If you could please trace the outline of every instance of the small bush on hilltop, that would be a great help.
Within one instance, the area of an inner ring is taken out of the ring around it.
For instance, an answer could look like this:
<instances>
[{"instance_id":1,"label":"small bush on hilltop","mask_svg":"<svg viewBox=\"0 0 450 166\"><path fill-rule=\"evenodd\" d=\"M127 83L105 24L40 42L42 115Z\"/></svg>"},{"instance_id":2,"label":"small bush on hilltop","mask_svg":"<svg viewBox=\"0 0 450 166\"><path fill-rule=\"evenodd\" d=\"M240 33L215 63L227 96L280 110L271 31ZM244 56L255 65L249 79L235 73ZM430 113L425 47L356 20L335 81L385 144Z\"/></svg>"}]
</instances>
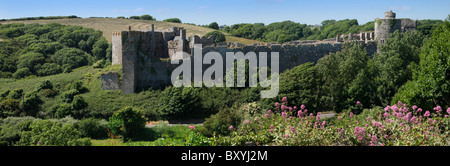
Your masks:
<instances>
[{"instance_id":1,"label":"small bush on hilltop","mask_svg":"<svg viewBox=\"0 0 450 166\"><path fill-rule=\"evenodd\" d=\"M211 32L210 32L204 35L206 37L207 37L213 36L214 38L214 42L217 43L224 42L226 41L226 37L225 36L222 32L218 31L213 31Z\"/></svg>"}]
</instances>

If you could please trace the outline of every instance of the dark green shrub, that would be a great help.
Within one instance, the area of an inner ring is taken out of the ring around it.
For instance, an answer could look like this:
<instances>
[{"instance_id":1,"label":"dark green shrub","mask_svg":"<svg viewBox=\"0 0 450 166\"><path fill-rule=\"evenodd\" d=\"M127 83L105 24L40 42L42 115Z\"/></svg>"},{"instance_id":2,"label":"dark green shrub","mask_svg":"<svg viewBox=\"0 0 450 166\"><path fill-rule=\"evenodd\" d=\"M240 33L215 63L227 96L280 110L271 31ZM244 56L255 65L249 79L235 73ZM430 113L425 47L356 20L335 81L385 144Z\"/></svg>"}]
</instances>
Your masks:
<instances>
[{"instance_id":1,"label":"dark green shrub","mask_svg":"<svg viewBox=\"0 0 450 166\"><path fill-rule=\"evenodd\" d=\"M58 74L63 72L63 68L59 65L55 63L46 63L44 64L38 68L37 67L36 74L39 76L46 76L51 75Z\"/></svg>"},{"instance_id":2,"label":"dark green shrub","mask_svg":"<svg viewBox=\"0 0 450 166\"><path fill-rule=\"evenodd\" d=\"M50 89L42 89L39 93L40 95L45 97L49 98L53 97L57 95L57 92L54 91Z\"/></svg>"},{"instance_id":3,"label":"dark green shrub","mask_svg":"<svg viewBox=\"0 0 450 166\"><path fill-rule=\"evenodd\" d=\"M22 111L22 110L20 107L20 100L16 99L7 99L0 101L0 117L5 118L5 117L14 116L19 116Z\"/></svg>"},{"instance_id":4,"label":"dark green shrub","mask_svg":"<svg viewBox=\"0 0 450 166\"><path fill-rule=\"evenodd\" d=\"M157 19L147 14L145 15L143 15L139 17L139 19L144 20L155 20Z\"/></svg>"},{"instance_id":5,"label":"dark green shrub","mask_svg":"<svg viewBox=\"0 0 450 166\"><path fill-rule=\"evenodd\" d=\"M106 57L107 53L106 50L107 50L109 45L106 39L102 38L96 42L95 43L93 46L92 54L96 60L104 59L108 58Z\"/></svg>"},{"instance_id":6,"label":"dark green shrub","mask_svg":"<svg viewBox=\"0 0 450 166\"><path fill-rule=\"evenodd\" d=\"M37 119L32 117L8 117L4 119L0 119L0 142L2 141L6 142L6 146L12 146L16 144L21 139L20 134L23 131L28 131L29 129L30 124Z\"/></svg>"},{"instance_id":7,"label":"dark green shrub","mask_svg":"<svg viewBox=\"0 0 450 166\"><path fill-rule=\"evenodd\" d=\"M82 137L88 137L96 139L101 138L106 138L107 136L107 128L108 126L107 121L101 119L87 118L89 119L84 119L79 122L78 125L78 129L81 133Z\"/></svg>"},{"instance_id":8,"label":"dark green shrub","mask_svg":"<svg viewBox=\"0 0 450 166\"><path fill-rule=\"evenodd\" d=\"M92 67L95 68L103 68L105 66L105 62L107 62L103 59L100 60L95 63L94 63Z\"/></svg>"},{"instance_id":9,"label":"dark green shrub","mask_svg":"<svg viewBox=\"0 0 450 166\"><path fill-rule=\"evenodd\" d=\"M198 129L200 133L206 136L210 137L214 135L229 135L232 131L232 129L230 129L230 126L233 126L233 128L237 128L240 124L243 118L243 114L238 111L240 106L240 105L236 104L230 108L226 107L222 109L216 114L211 116L211 117L206 119L202 126Z\"/></svg>"},{"instance_id":10,"label":"dark green shrub","mask_svg":"<svg viewBox=\"0 0 450 166\"><path fill-rule=\"evenodd\" d=\"M72 145L80 138L81 134L73 125L69 124L62 125L56 122L52 122L48 120L40 120L36 121L33 121L31 125L29 126L30 130L21 132L20 136L21 138L19 142L20 145L30 146L31 145L35 145L48 146L52 145L57 146L65 146Z\"/></svg>"},{"instance_id":11,"label":"dark green shrub","mask_svg":"<svg viewBox=\"0 0 450 166\"><path fill-rule=\"evenodd\" d=\"M36 85L35 90L38 91L42 90L43 89L53 89L53 84L49 81L51 80L45 80L43 81L42 81Z\"/></svg>"},{"instance_id":12,"label":"dark green shrub","mask_svg":"<svg viewBox=\"0 0 450 166\"><path fill-rule=\"evenodd\" d=\"M10 99L22 99L22 97L24 94L24 93L23 89L16 89L12 91L9 91L8 95L7 93L7 98Z\"/></svg>"},{"instance_id":13,"label":"dark green shrub","mask_svg":"<svg viewBox=\"0 0 450 166\"><path fill-rule=\"evenodd\" d=\"M163 20L165 22L181 23L183 22L178 18L171 18Z\"/></svg>"},{"instance_id":14,"label":"dark green shrub","mask_svg":"<svg viewBox=\"0 0 450 166\"><path fill-rule=\"evenodd\" d=\"M281 100L284 96L289 100L288 106L292 107L297 106L299 109L301 105L306 105L310 111L313 112L317 111L318 93L318 89L320 78L318 75L317 70L313 63L306 63L288 70L284 72L280 75L280 82L279 93L277 97L272 99L263 99L261 103L264 108L270 109L274 109L275 106L274 103Z\"/></svg>"},{"instance_id":15,"label":"dark green shrub","mask_svg":"<svg viewBox=\"0 0 450 166\"><path fill-rule=\"evenodd\" d=\"M79 138L81 139L77 139L73 141L70 141L68 144L68 146L90 146L92 145L91 140L90 138Z\"/></svg>"},{"instance_id":16,"label":"dark green shrub","mask_svg":"<svg viewBox=\"0 0 450 166\"><path fill-rule=\"evenodd\" d=\"M60 104L52 108L52 112L54 112L54 117L59 118L63 118L67 116L71 115L71 107L70 105L66 103L61 103L63 104Z\"/></svg>"},{"instance_id":17,"label":"dark green shrub","mask_svg":"<svg viewBox=\"0 0 450 166\"><path fill-rule=\"evenodd\" d=\"M74 89L70 89L72 90L65 91L62 95L62 97L61 95L63 101L67 103L68 103L72 102L75 96L79 94L78 90Z\"/></svg>"},{"instance_id":18,"label":"dark green shrub","mask_svg":"<svg viewBox=\"0 0 450 166\"><path fill-rule=\"evenodd\" d=\"M63 67L64 69L68 68L72 69L87 65L89 64L90 59L90 55L77 48L63 48L55 53L52 57L52 60Z\"/></svg>"},{"instance_id":19,"label":"dark green shrub","mask_svg":"<svg viewBox=\"0 0 450 166\"><path fill-rule=\"evenodd\" d=\"M213 36L214 38L215 43L225 42L226 41L226 37L225 36L222 32L218 31L213 31L208 33L204 36L207 37Z\"/></svg>"},{"instance_id":20,"label":"dark green shrub","mask_svg":"<svg viewBox=\"0 0 450 166\"><path fill-rule=\"evenodd\" d=\"M81 81L77 81L71 84L71 88L70 89L78 90L76 91L80 94L81 94L89 91L87 87L83 86L83 82Z\"/></svg>"},{"instance_id":21,"label":"dark green shrub","mask_svg":"<svg viewBox=\"0 0 450 166\"><path fill-rule=\"evenodd\" d=\"M217 22L213 22L209 24L208 27L214 29L218 30L219 28L219 26Z\"/></svg>"},{"instance_id":22,"label":"dark green shrub","mask_svg":"<svg viewBox=\"0 0 450 166\"><path fill-rule=\"evenodd\" d=\"M31 52L20 56L17 67L20 68L27 68L31 70L32 71L36 71L35 66L39 64L44 64L45 62L45 58L41 53L37 53Z\"/></svg>"},{"instance_id":23,"label":"dark green shrub","mask_svg":"<svg viewBox=\"0 0 450 166\"><path fill-rule=\"evenodd\" d=\"M75 96L74 97L74 98L72 102L72 109L75 110L80 110L86 108L88 105L87 101L86 103L83 97L79 95Z\"/></svg>"},{"instance_id":24,"label":"dark green shrub","mask_svg":"<svg viewBox=\"0 0 450 166\"><path fill-rule=\"evenodd\" d=\"M138 16L130 16L129 19L140 19L140 17Z\"/></svg>"},{"instance_id":25,"label":"dark green shrub","mask_svg":"<svg viewBox=\"0 0 450 166\"><path fill-rule=\"evenodd\" d=\"M201 104L198 95L198 91L194 88L185 88L167 87L161 94L159 99L158 112L163 119L169 119L167 120L176 119L184 119L194 117L197 112L201 108Z\"/></svg>"},{"instance_id":26,"label":"dark green shrub","mask_svg":"<svg viewBox=\"0 0 450 166\"><path fill-rule=\"evenodd\" d=\"M27 68L21 68L17 70L12 76L13 78L18 79L24 78L28 76L32 75L32 71L31 73L30 70Z\"/></svg>"},{"instance_id":27,"label":"dark green shrub","mask_svg":"<svg viewBox=\"0 0 450 166\"><path fill-rule=\"evenodd\" d=\"M43 102L40 98L37 91L33 91L26 93L24 97L23 101L21 104L21 105L25 111L26 115L31 116L35 116L40 109L40 104L44 103Z\"/></svg>"},{"instance_id":28,"label":"dark green shrub","mask_svg":"<svg viewBox=\"0 0 450 166\"><path fill-rule=\"evenodd\" d=\"M132 107L126 107L113 114L109 119L108 126L113 135L120 136L123 141L127 141L132 138L138 136L144 127L146 122L146 119L141 111L136 109Z\"/></svg>"}]
</instances>

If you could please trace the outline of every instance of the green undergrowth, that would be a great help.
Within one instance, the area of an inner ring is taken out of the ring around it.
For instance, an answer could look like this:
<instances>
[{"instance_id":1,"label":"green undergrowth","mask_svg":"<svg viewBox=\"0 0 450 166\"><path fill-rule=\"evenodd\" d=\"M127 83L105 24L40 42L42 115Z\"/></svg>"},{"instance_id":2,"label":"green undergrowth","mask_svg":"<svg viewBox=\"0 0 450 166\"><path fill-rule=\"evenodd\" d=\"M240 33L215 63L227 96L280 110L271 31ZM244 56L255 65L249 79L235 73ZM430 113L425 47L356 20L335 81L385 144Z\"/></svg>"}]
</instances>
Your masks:
<instances>
[{"instance_id":1,"label":"green undergrowth","mask_svg":"<svg viewBox=\"0 0 450 166\"><path fill-rule=\"evenodd\" d=\"M1 78L0 81L0 91L22 89L26 92L33 91L38 84L43 81L48 80L53 84L56 95L52 97L46 97L42 96L43 103L40 108L44 112L50 112L52 108L62 103L63 103L62 98L64 92L66 92L71 84L77 81L82 81L84 88L85 86L89 91L78 95L82 96L88 105L86 109L89 117L93 117L105 119L112 115L115 112L126 106L131 106L143 110L146 116L151 120L155 118L152 108L154 106L156 98L159 93L158 90L153 90L151 89L137 93L125 95L122 94L120 90L116 91L102 90L101 85L101 73L116 72L121 76L121 66L117 65L113 65L102 68L94 68L89 66L78 68L69 73L64 73L42 77L30 77L18 80Z\"/></svg>"}]
</instances>

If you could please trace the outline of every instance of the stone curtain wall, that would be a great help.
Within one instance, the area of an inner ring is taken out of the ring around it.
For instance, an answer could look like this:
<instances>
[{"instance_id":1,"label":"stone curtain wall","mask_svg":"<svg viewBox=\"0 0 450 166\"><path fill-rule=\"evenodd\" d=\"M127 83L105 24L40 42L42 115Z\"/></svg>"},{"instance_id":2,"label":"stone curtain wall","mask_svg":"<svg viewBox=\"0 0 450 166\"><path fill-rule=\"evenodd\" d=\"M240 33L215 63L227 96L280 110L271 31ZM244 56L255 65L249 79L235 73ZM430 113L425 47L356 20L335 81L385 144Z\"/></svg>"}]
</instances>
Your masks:
<instances>
[{"instance_id":1,"label":"stone curtain wall","mask_svg":"<svg viewBox=\"0 0 450 166\"><path fill-rule=\"evenodd\" d=\"M162 32L142 31L124 31L122 32L113 34L113 60L114 64L122 64L122 81L120 84L120 88L124 94L134 93L138 89L143 89L151 87L156 88L163 88L171 84L171 72L180 65L172 65L168 57L169 52L167 43L177 42L183 44L175 46L177 51L182 50L192 55L194 50L186 47L187 41L181 39L183 35L174 37L172 41L166 41L166 37ZM287 44L283 45L255 46L245 46L236 48L207 46L202 48L202 53L203 57L207 53L213 51L220 53L224 57L227 52L242 52L245 54L252 51L256 53L259 66L259 60L258 56L260 52L268 52L268 57L267 64L270 68L270 52L279 52L279 60L280 72L284 71L307 62L316 62L321 58L330 53L334 53L341 50L341 43L318 43L314 44ZM376 42L363 42L370 56L376 51ZM193 77L194 60L191 57L191 76ZM201 66L203 72L213 64ZM226 58L223 59L223 68L225 72ZM179 30L179 34L183 34L183 30Z\"/></svg>"},{"instance_id":2,"label":"stone curtain wall","mask_svg":"<svg viewBox=\"0 0 450 166\"><path fill-rule=\"evenodd\" d=\"M161 59L153 57L149 57L143 54L130 53L135 50L130 49L131 52L123 55L128 55L132 57L126 58L124 56L124 62L131 62L129 63L123 63L122 93L132 93L137 89L143 89L151 87L156 88L163 88L171 84L171 77L172 71L182 63L175 65L171 64L170 60L166 59L161 60ZM219 52L225 58L226 52L242 52L245 54L251 51L256 52L258 64L259 66L259 58L258 56L260 52L267 52L267 64L270 68L270 52L279 52L280 73L284 71L307 62L317 62L318 60L331 52L336 52L341 50L341 44L334 44L301 45L267 46L246 46L242 48L212 47L204 47L202 50L202 56L211 51ZM202 64L202 73L214 64ZM194 65L194 59L191 58L191 76L193 79ZM225 73L226 58L223 59L223 70ZM132 61L137 59L136 63L132 63ZM135 78L129 78L129 76L134 77Z\"/></svg>"}]
</instances>

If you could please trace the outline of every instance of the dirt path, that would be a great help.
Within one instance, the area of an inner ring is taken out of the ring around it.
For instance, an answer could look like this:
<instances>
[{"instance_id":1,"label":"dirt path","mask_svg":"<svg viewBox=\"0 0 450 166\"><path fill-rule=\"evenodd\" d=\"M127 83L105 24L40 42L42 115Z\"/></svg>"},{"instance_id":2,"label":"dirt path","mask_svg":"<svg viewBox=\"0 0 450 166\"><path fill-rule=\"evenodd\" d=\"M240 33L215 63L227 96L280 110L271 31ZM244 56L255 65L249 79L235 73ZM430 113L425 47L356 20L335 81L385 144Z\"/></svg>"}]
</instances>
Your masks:
<instances>
[{"instance_id":1,"label":"dirt path","mask_svg":"<svg viewBox=\"0 0 450 166\"><path fill-rule=\"evenodd\" d=\"M327 114L322 114L320 115L320 119L326 119L331 118L337 115L335 114L337 113L325 113Z\"/></svg>"},{"instance_id":2,"label":"dirt path","mask_svg":"<svg viewBox=\"0 0 450 166\"><path fill-rule=\"evenodd\" d=\"M169 126L189 126L193 125L195 126L202 125L205 120L203 119L194 119L190 120L186 120L178 121L180 120L172 121L151 121L146 123L145 127L150 128L151 128L157 125L162 123L166 123Z\"/></svg>"}]
</instances>

